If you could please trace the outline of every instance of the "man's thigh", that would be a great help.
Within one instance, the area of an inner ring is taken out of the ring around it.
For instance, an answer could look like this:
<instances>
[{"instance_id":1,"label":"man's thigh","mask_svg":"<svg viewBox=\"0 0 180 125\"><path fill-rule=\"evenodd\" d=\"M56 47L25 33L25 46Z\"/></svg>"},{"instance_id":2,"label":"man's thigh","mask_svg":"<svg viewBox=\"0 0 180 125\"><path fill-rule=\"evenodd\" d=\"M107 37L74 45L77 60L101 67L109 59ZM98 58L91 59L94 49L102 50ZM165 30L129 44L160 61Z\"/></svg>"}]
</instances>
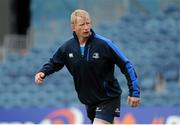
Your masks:
<instances>
[{"instance_id":1,"label":"man's thigh","mask_svg":"<svg viewBox=\"0 0 180 125\"><path fill-rule=\"evenodd\" d=\"M103 102L95 106L86 106L87 110L88 117L89 117L92 123L93 123L94 119L97 121L104 121L110 123L112 123L114 121L114 117L119 117L120 115L120 97L116 97L118 98L114 98Z\"/></svg>"}]
</instances>

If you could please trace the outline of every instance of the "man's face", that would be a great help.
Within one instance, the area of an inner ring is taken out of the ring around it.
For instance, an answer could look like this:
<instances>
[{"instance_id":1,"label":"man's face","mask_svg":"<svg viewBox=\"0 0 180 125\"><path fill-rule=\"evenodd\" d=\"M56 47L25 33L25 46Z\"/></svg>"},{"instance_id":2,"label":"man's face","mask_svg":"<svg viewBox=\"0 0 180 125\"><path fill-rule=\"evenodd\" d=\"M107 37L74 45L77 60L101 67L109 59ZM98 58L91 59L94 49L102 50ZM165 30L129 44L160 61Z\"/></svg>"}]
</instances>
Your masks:
<instances>
[{"instance_id":1,"label":"man's face","mask_svg":"<svg viewBox=\"0 0 180 125\"><path fill-rule=\"evenodd\" d=\"M91 27L91 19L87 16L88 17L83 17L77 16L76 20L73 27L73 31L75 31L75 32L79 39L80 38L85 39L89 37L91 33L90 31Z\"/></svg>"}]
</instances>

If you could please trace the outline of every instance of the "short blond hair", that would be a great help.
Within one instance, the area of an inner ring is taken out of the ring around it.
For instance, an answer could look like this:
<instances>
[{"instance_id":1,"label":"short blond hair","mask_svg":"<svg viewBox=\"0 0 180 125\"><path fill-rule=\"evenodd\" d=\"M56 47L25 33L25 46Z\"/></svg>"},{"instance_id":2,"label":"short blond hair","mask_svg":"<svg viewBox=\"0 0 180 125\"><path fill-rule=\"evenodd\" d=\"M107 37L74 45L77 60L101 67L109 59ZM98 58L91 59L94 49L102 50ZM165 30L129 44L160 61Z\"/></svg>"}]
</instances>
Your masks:
<instances>
[{"instance_id":1,"label":"short blond hair","mask_svg":"<svg viewBox=\"0 0 180 125\"><path fill-rule=\"evenodd\" d=\"M72 11L70 22L71 20L71 24L75 24L76 22L76 18L79 17L86 17L84 18L89 17L89 20L90 18L91 20L90 15L87 11L80 9L78 9L76 10L73 12Z\"/></svg>"}]
</instances>

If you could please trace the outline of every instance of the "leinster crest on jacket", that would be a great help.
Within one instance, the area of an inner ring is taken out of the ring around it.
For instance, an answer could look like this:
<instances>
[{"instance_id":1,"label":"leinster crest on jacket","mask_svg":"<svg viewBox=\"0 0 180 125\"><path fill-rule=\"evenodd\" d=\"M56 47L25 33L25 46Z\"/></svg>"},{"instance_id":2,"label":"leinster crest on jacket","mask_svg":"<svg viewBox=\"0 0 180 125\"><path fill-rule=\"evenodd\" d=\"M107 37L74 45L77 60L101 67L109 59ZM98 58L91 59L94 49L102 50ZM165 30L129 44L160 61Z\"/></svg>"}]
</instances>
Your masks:
<instances>
[{"instance_id":1,"label":"leinster crest on jacket","mask_svg":"<svg viewBox=\"0 0 180 125\"><path fill-rule=\"evenodd\" d=\"M96 52L95 54L94 52L92 58L97 59L99 59L100 58L99 53Z\"/></svg>"}]
</instances>

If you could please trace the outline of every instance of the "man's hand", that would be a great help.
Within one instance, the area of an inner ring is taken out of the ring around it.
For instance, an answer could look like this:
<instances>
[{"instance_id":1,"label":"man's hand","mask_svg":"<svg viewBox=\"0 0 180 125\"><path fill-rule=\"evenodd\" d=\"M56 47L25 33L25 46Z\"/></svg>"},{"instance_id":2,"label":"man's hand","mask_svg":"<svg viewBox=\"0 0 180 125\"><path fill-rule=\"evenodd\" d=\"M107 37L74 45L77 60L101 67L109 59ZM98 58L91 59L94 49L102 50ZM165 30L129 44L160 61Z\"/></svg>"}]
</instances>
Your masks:
<instances>
[{"instance_id":1,"label":"man's hand","mask_svg":"<svg viewBox=\"0 0 180 125\"><path fill-rule=\"evenodd\" d=\"M140 98L136 97L131 97L129 95L127 100L128 104L132 107L136 107L139 106L140 102Z\"/></svg>"},{"instance_id":2,"label":"man's hand","mask_svg":"<svg viewBox=\"0 0 180 125\"><path fill-rule=\"evenodd\" d=\"M42 72L40 72L36 74L35 77L35 82L37 85L41 84L45 77L45 74Z\"/></svg>"}]
</instances>

